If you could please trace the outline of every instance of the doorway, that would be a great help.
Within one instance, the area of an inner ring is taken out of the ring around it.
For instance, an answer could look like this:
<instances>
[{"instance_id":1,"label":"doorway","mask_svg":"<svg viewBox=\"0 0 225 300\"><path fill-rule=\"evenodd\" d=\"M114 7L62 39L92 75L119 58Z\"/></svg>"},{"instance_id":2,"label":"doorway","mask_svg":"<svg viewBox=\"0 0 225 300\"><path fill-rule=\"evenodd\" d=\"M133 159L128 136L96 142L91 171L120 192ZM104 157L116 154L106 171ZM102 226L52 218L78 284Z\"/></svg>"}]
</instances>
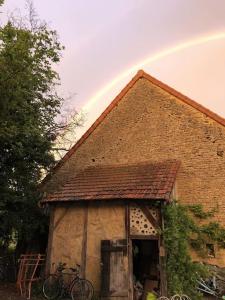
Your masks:
<instances>
[{"instance_id":1,"label":"doorway","mask_svg":"<svg viewBox=\"0 0 225 300\"><path fill-rule=\"evenodd\" d=\"M148 292L158 293L160 286L160 278L159 257L159 253L158 240L153 240L133 239L132 244L133 280L133 299L135 300L146 299Z\"/></svg>"}]
</instances>

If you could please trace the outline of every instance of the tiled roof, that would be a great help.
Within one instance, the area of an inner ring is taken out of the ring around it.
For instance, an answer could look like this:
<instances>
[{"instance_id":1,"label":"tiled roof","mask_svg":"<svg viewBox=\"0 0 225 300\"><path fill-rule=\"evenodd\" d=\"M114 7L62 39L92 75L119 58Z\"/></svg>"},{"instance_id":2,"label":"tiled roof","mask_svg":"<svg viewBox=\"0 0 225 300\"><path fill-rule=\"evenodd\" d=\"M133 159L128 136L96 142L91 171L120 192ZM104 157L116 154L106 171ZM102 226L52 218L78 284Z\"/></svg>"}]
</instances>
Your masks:
<instances>
[{"instance_id":1,"label":"tiled roof","mask_svg":"<svg viewBox=\"0 0 225 300\"><path fill-rule=\"evenodd\" d=\"M102 166L89 167L68 181L62 188L61 190L49 195L40 202L42 203L46 202L65 201L94 200L119 199L147 199L152 200L156 199L165 200L169 200L172 191L176 176L180 163L174 160L160 163L143 163L135 165Z\"/></svg>"},{"instance_id":2,"label":"tiled roof","mask_svg":"<svg viewBox=\"0 0 225 300\"><path fill-rule=\"evenodd\" d=\"M190 106L201 112L205 115L225 127L225 119L214 113L200 104L184 95L167 85L141 70L139 70L132 80L127 84L124 88L116 97L100 116L86 132L70 150L66 154L58 163L52 170L52 172L47 175L43 180L43 184L51 178L51 175L55 173L73 154L85 141L89 136L99 125L114 108L126 94L134 85L139 79L144 78L153 84L157 86L180 100Z\"/></svg>"}]
</instances>

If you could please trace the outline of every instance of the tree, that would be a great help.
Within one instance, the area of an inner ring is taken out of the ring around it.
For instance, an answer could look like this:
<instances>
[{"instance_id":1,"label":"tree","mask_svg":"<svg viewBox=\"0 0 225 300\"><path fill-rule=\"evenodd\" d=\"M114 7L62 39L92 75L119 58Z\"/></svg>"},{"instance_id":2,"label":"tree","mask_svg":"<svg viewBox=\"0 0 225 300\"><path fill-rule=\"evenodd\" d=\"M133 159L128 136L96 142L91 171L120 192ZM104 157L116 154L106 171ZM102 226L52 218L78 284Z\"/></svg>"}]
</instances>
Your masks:
<instances>
[{"instance_id":1,"label":"tree","mask_svg":"<svg viewBox=\"0 0 225 300\"><path fill-rule=\"evenodd\" d=\"M59 77L53 66L59 62L63 48L58 39L56 32L52 30L44 23L40 23L35 17L32 7L30 7L30 22L25 24L12 19L5 25L0 28L0 234L2 246L7 247L15 238L19 244L25 245L46 230L47 222L46 218L38 208L37 203L41 196L38 186L44 171L48 171L54 164L54 157L51 151L53 144L51 137L55 135L57 128L56 117L59 113L62 101L56 91L56 87L59 83Z\"/></svg>"}]
</instances>

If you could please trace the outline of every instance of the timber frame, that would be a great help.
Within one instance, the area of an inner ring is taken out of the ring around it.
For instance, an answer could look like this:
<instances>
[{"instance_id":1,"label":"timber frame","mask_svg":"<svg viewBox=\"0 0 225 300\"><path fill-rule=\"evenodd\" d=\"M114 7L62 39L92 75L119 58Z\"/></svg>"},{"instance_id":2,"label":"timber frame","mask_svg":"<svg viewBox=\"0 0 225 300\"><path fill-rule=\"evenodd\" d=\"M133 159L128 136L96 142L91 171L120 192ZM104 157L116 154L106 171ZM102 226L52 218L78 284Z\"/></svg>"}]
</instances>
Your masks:
<instances>
[{"instance_id":1,"label":"timber frame","mask_svg":"<svg viewBox=\"0 0 225 300\"><path fill-rule=\"evenodd\" d=\"M158 246L159 260L160 288L160 294L166 296L167 294L167 284L165 268L165 250L162 234L164 223L163 225L162 207L167 204L161 200L157 201L143 200L137 199L135 200L124 200L124 204L125 240L118 240L116 246L117 248L113 249L114 240L113 239L109 245L109 241L102 241L102 249L106 250L107 247L114 251L121 251L128 258L127 275L127 299L133 299L133 264L132 241L135 240L151 240L157 241ZM84 216L82 244L81 267L81 272L83 277L86 277L87 263L87 241L88 221L89 207L90 203L88 202L82 204ZM150 223L155 231L155 234L141 233L135 233L132 228L131 215L133 208L140 210L138 213L145 217L149 225ZM59 219L55 220L54 215L55 206L50 206L51 210L49 239L48 250L48 254L46 264L46 270L48 274L51 268L50 262L51 260L51 250L54 227L55 229L65 216L72 204L67 207L65 206L65 210L61 215ZM102 282L101 291L101 295L102 299L109 299L107 296L107 290L104 285L110 286L109 279L110 274L102 274L106 279ZM120 244L124 242L122 251L120 246ZM123 297L126 297L125 291ZM105 258L102 261L103 264Z\"/></svg>"},{"instance_id":2,"label":"timber frame","mask_svg":"<svg viewBox=\"0 0 225 300\"><path fill-rule=\"evenodd\" d=\"M163 219L162 208L165 202L159 201L157 206L155 205L149 205L149 201L140 201L138 200L133 202L129 201L126 202L125 216L126 224L127 241L128 249L128 259L129 267L128 265L129 279L129 292L128 290L129 299L133 299L133 277L132 254L132 240L157 240L158 242L159 257L160 289L160 294L166 297L167 293L167 281L165 267L165 256L166 256L163 238L161 234L164 228L164 221ZM152 235L144 234L132 234L131 229L131 218L130 214L131 212L131 208L134 204L138 207L147 219L152 226L157 230L156 234ZM150 209L152 207L158 211L158 218L154 217Z\"/></svg>"}]
</instances>

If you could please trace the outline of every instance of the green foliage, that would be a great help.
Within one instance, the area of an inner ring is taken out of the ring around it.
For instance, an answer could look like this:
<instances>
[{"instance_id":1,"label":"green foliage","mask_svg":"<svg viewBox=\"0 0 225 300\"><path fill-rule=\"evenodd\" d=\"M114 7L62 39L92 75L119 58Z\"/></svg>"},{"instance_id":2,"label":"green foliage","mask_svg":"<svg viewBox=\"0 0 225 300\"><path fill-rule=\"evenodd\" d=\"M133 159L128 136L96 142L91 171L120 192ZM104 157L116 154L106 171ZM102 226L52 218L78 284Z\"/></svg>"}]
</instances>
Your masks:
<instances>
[{"instance_id":1,"label":"green foliage","mask_svg":"<svg viewBox=\"0 0 225 300\"><path fill-rule=\"evenodd\" d=\"M214 215L216 211L216 209L215 208L211 210L206 212L205 210L204 212L202 205L198 204L194 204L196 205L188 205L188 209L192 212L194 216L200 219L204 219L214 216Z\"/></svg>"},{"instance_id":2,"label":"green foliage","mask_svg":"<svg viewBox=\"0 0 225 300\"><path fill-rule=\"evenodd\" d=\"M225 247L225 228L222 227L218 222L212 221L211 220L206 222L204 220L208 220L208 219L213 217L215 214L217 210L216 208L209 211L204 211L202 205L188 205L187 210L192 213L196 221L194 224L193 230L194 238L190 238L189 243L190 241L190 245L198 251L200 255L204 257L207 253L206 252L206 244L209 242L216 243L221 247ZM205 222L199 223L199 222L199 221L203 221ZM198 224L197 225L197 220L198 220Z\"/></svg>"},{"instance_id":3,"label":"green foliage","mask_svg":"<svg viewBox=\"0 0 225 300\"><path fill-rule=\"evenodd\" d=\"M193 262L189 253L190 247L193 247L200 255L204 257L206 253L206 245L209 241L214 243L218 243L219 246L225 247L225 229L221 227L218 223L214 222L204 223L200 224L199 219L202 220L213 216L213 212L204 212L201 205L192 206L185 206L175 202L170 205L164 207L165 228L163 233L167 255L167 259L166 263L168 283L168 290L170 295L178 293L182 294L182 293L186 294L193 299L198 299L202 296L196 289L198 278L207 276L208 270L206 266L200 263Z\"/></svg>"},{"instance_id":4,"label":"green foliage","mask_svg":"<svg viewBox=\"0 0 225 300\"><path fill-rule=\"evenodd\" d=\"M50 151L52 147L51 137L57 126L55 118L59 112L62 100L57 94L55 88L59 82L58 74L53 68L54 64L59 62L62 48L59 42L55 31L51 30L44 24L39 24L37 20L32 24L22 25L11 20L0 28L0 141L0 235L4 244L9 244L16 235L17 240L30 241L36 234L46 231L47 221L38 208L37 203L41 196L37 188L44 170L48 171L54 163L54 158Z\"/></svg>"},{"instance_id":5,"label":"green foliage","mask_svg":"<svg viewBox=\"0 0 225 300\"><path fill-rule=\"evenodd\" d=\"M192 263L191 258L189 254L189 248L188 241L194 227L194 223L187 213L186 207L173 203L173 204L166 206L164 210L165 225L165 229L163 233L164 237L165 245L167 252L167 257L166 266L167 270L168 290L170 295L176 294L176 293L180 294L185 293L190 297L194 299L198 298L198 294L196 290L196 280L201 276L204 271L200 265Z\"/></svg>"}]
</instances>

